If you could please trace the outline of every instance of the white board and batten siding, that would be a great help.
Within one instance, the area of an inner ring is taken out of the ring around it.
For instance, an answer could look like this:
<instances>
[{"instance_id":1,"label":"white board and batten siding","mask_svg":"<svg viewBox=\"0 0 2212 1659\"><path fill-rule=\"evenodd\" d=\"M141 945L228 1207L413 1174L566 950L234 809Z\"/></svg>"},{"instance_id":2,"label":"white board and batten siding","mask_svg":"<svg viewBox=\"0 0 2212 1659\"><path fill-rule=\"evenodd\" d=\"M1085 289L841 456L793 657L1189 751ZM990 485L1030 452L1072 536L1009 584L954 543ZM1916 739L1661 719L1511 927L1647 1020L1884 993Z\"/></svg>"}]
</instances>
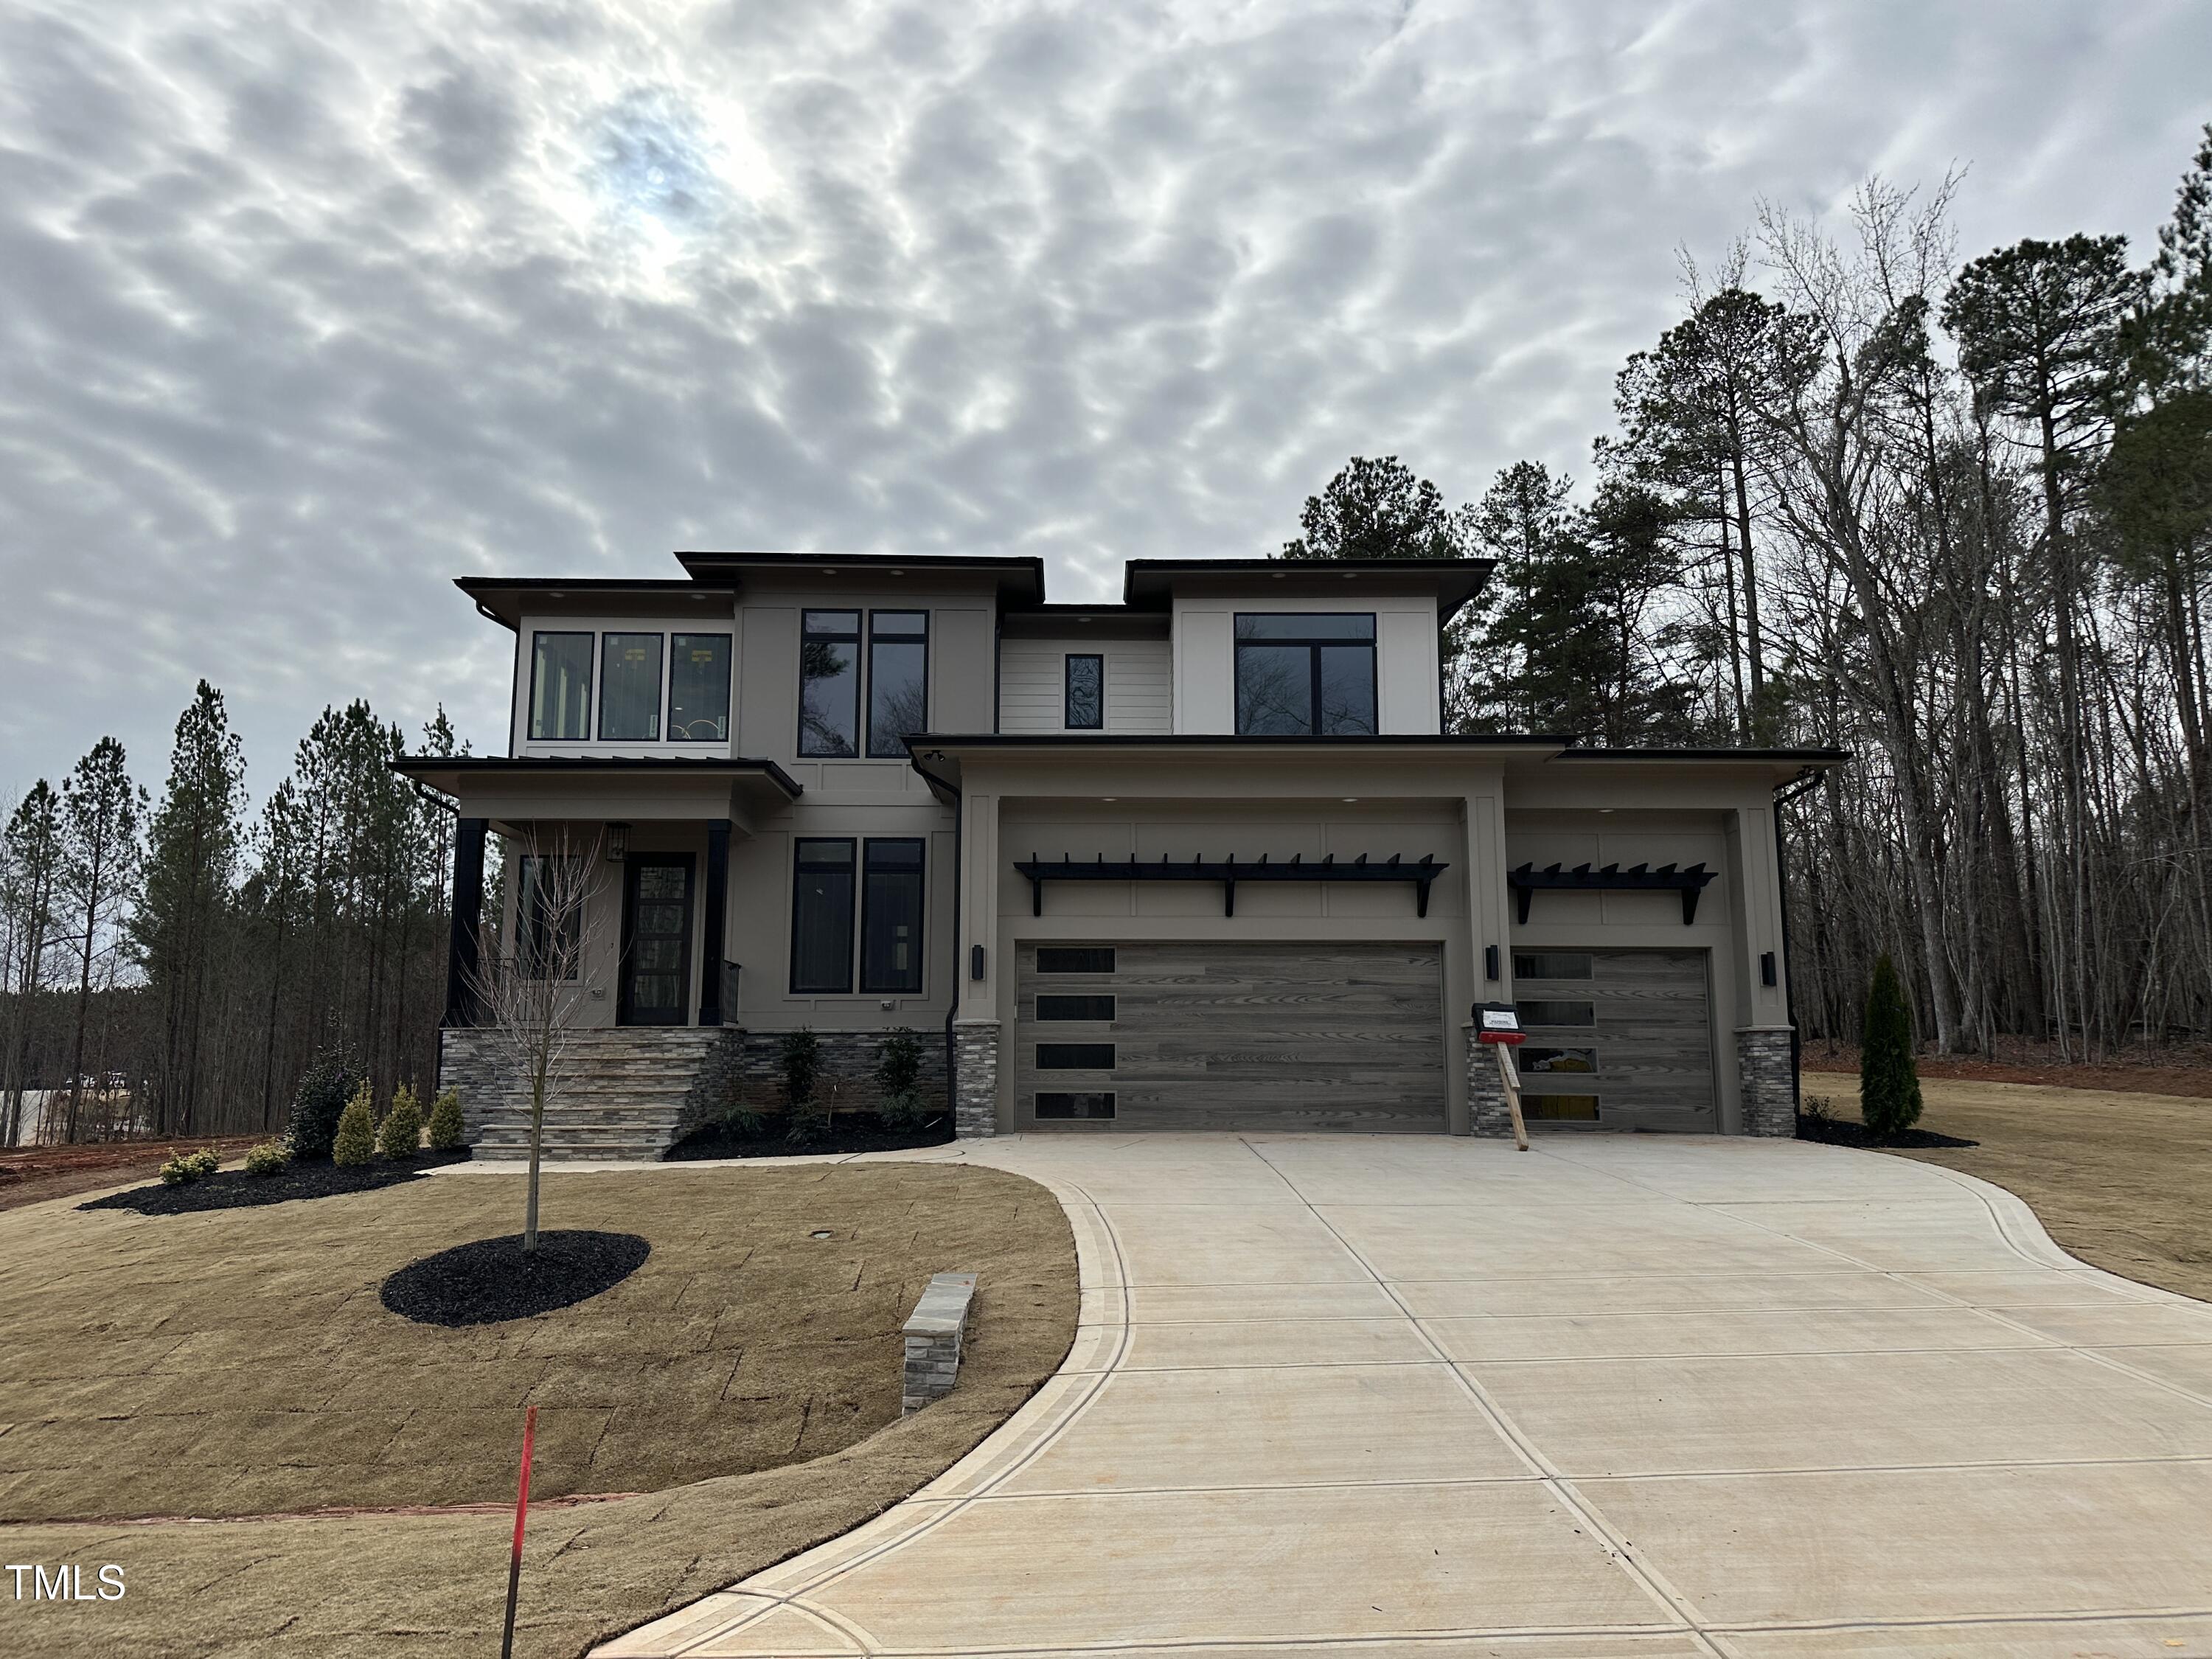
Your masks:
<instances>
[{"instance_id":1,"label":"white board and batten siding","mask_svg":"<svg viewBox=\"0 0 2212 1659\"><path fill-rule=\"evenodd\" d=\"M1105 732L1109 734L1164 733L1172 731L1170 644L1164 639L1037 640L1008 638L1002 642L1000 668L1000 730L1008 732L1064 732L1065 658L1070 654L1098 654L1105 659Z\"/></svg>"}]
</instances>

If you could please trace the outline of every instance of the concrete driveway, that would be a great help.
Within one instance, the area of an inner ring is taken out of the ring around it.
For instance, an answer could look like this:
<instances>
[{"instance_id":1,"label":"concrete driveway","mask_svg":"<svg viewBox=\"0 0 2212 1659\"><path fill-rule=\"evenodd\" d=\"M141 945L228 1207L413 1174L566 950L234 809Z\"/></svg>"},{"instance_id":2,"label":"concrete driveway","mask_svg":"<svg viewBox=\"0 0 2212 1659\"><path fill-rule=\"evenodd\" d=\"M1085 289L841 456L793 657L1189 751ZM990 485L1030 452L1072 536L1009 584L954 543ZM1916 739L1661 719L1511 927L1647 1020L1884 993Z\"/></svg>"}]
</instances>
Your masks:
<instances>
[{"instance_id":1,"label":"concrete driveway","mask_svg":"<svg viewBox=\"0 0 2212 1659\"><path fill-rule=\"evenodd\" d=\"M1493 1143L1438 1138L1067 1135L947 1149L1047 1182L1070 1208L1081 1255L1085 1321L1065 1370L967 1460L872 1523L599 1650L604 1656L1195 1652L1224 1656L1338 1650L1374 1659L1483 1654L1527 1659L1639 1659L1647 1655L2212 1656L2212 1309L2083 1267L2054 1248L2021 1204L1985 1184L1911 1162L1805 1144L1648 1136L1547 1136L1528 1155Z\"/></svg>"}]
</instances>

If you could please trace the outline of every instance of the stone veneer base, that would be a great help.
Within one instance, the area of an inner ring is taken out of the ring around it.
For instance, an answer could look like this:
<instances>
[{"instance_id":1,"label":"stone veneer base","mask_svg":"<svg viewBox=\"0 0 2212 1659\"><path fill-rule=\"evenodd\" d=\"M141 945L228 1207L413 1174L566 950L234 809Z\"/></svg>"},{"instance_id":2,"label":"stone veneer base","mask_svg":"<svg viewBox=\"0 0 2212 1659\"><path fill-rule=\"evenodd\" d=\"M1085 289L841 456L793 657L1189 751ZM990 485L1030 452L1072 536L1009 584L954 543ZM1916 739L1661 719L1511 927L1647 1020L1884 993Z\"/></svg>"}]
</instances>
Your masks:
<instances>
[{"instance_id":1,"label":"stone veneer base","mask_svg":"<svg viewBox=\"0 0 2212 1659\"><path fill-rule=\"evenodd\" d=\"M996 1134L1000 1035L999 1021L984 1019L956 1020L953 1024L955 1134L959 1139L988 1138Z\"/></svg>"},{"instance_id":2,"label":"stone veneer base","mask_svg":"<svg viewBox=\"0 0 2212 1659\"><path fill-rule=\"evenodd\" d=\"M1735 1034L1744 1133L1759 1136L1791 1138L1796 1134L1796 1091L1792 1058L1792 1033L1789 1028L1742 1028Z\"/></svg>"}]
</instances>

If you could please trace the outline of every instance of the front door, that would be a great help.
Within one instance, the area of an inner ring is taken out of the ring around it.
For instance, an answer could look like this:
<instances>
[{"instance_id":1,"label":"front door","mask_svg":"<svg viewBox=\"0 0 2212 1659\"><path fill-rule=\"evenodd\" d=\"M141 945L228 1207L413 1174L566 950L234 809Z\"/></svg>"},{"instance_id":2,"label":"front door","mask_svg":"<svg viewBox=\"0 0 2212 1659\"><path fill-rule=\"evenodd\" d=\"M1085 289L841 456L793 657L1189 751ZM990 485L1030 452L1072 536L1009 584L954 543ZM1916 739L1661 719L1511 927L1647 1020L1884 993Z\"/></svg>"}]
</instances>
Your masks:
<instances>
[{"instance_id":1,"label":"front door","mask_svg":"<svg viewBox=\"0 0 2212 1659\"><path fill-rule=\"evenodd\" d=\"M626 862L623 970L617 1017L623 1024L685 1024L692 910L692 858L690 854L643 854L629 855Z\"/></svg>"}]
</instances>

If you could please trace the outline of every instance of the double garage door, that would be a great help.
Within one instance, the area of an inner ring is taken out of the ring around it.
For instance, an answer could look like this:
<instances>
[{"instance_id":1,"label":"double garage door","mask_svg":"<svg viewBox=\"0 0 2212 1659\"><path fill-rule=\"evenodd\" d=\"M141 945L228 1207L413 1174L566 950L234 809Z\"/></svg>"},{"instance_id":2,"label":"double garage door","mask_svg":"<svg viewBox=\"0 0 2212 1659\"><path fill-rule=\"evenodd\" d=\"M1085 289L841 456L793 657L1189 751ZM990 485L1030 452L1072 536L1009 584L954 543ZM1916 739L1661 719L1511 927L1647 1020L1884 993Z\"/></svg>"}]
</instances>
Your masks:
<instances>
[{"instance_id":1,"label":"double garage door","mask_svg":"<svg viewBox=\"0 0 2212 1659\"><path fill-rule=\"evenodd\" d=\"M1018 948L1014 1079L1023 1123L1091 1122L1144 1129L1439 1131L1445 1127L1446 1066L1439 951L1425 945L1237 944L1024 945ZM1515 951L1515 998L1528 1039L1519 1052L1525 1109L1534 1125L1712 1131L1717 1125L1705 957L1699 951Z\"/></svg>"},{"instance_id":2,"label":"double garage door","mask_svg":"<svg viewBox=\"0 0 2212 1659\"><path fill-rule=\"evenodd\" d=\"M1109 1120L1119 1127L1286 1130L1441 1131L1446 1125L1440 951L1427 946L1234 943L1019 946L1015 1071L1019 1115L1025 1123Z\"/></svg>"}]
</instances>

